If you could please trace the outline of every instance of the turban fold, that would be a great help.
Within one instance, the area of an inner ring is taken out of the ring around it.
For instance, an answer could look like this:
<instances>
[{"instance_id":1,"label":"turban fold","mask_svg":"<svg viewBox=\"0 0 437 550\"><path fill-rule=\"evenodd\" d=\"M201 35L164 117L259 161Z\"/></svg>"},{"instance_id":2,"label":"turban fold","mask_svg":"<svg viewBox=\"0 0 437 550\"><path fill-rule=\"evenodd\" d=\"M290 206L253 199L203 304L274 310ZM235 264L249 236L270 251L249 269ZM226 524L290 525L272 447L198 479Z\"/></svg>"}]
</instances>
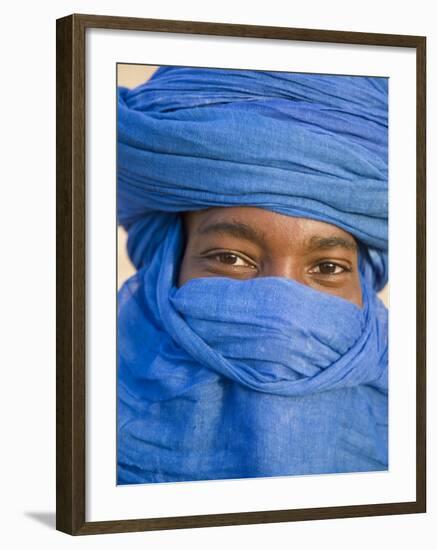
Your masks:
<instances>
[{"instance_id":1,"label":"turban fold","mask_svg":"<svg viewBox=\"0 0 437 550\"><path fill-rule=\"evenodd\" d=\"M375 294L387 281L387 79L378 78L316 75L276 72L162 67L146 83L134 89L118 88L118 220L128 231L128 253L139 271L120 289L118 328L118 483L131 483L376 470L387 469L387 311ZM314 219L333 224L351 233L360 244L359 265L363 307L282 278L268 277L247 281L216 277L195 279L177 288L176 283L184 245L180 213L218 206L256 206L283 214Z\"/></svg>"}]
</instances>

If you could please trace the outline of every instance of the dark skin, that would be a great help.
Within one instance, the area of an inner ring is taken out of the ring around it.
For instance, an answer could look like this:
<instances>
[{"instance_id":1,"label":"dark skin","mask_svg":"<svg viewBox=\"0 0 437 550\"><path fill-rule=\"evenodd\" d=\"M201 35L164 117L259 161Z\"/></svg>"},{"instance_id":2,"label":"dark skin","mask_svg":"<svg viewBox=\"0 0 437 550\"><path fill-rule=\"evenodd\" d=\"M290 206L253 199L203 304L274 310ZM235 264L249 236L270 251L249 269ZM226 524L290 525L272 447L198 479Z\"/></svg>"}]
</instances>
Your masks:
<instances>
[{"instance_id":1,"label":"dark skin","mask_svg":"<svg viewBox=\"0 0 437 550\"><path fill-rule=\"evenodd\" d=\"M320 291L344 298L362 308L362 297L358 267L358 248L355 239L347 232L331 224L306 218L293 217L254 207L216 207L183 214L186 243L177 285L182 285L191 279L203 277L229 277L242 280L270 276L289 278Z\"/></svg>"}]
</instances>

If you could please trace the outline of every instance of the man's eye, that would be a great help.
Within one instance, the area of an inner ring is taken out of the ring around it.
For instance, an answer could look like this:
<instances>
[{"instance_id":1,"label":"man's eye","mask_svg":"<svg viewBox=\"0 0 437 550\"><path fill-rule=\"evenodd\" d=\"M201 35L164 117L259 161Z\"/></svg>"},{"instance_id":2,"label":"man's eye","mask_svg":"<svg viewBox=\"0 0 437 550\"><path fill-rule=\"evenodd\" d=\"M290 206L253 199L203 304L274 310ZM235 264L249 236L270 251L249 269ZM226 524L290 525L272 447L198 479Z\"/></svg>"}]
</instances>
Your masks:
<instances>
[{"instance_id":1,"label":"man's eye","mask_svg":"<svg viewBox=\"0 0 437 550\"><path fill-rule=\"evenodd\" d=\"M209 256L210 259L215 259L221 263L235 267L247 267L255 269L255 266L247 260L236 254L231 252L222 252Z\"/></svg>"},{"instance_id":2,"label":"man's eye","mask_svg":"<svg viewBox=\"0 0 437 550\"><path fill-rule=\"evenodd\" d=\"M325 275L337 275L350 270L336 263L332 262L323 262L316 265L310 272Z\"/></svg>"}]
</instances>

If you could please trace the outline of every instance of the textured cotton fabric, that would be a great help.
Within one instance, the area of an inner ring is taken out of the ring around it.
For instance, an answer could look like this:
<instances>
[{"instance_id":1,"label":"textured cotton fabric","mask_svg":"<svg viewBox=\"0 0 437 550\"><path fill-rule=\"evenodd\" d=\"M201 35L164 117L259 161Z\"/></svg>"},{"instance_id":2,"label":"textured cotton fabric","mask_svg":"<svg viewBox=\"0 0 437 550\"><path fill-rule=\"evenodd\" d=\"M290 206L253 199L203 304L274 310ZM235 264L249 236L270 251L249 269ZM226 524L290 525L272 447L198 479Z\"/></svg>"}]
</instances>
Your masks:
<instances>
[{"instance_id":1,"label":"textured cotton fabric","mask_svg":"<svg viewBox=\"0 0 437 550\"><path fill-rule=\"evenodd\" d=\"M378 78L350 77L167 67L159 69L149 82L133 90L119 89L118 126L118 217L128 231L128 251L139 271L120 289L118 327L118 484L380 470L387 469L387 311L375 294L387 281L387 80ZM244 282L222 277L193 279L177 289L176 281L184 246L180 212L218 206L258 206L278 213L315 219L334 224L355 236L360 245L360 277L364 307L286 279L268 276Z\"/></svg>"}]
</instances>

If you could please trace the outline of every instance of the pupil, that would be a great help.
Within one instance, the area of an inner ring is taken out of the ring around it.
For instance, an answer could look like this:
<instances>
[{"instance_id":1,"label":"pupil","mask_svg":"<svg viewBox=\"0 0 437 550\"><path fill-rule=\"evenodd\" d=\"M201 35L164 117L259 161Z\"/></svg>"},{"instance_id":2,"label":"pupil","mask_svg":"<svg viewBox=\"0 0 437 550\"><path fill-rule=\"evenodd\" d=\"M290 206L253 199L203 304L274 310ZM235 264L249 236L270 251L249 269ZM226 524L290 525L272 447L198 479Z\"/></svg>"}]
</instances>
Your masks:
<instances>
[{"instance_id":1,"label":"pupil","mask_svg":"<svg viewBox=\"0 0 437 550\"><path fill-rule=\"evenodd\" d=\"M236 260L237 262L237 258L235 255L227 253L223 253L225 254L222 254L222 260L224 263L231 264L235 264Z\"/></svg>"},{"instance_id":2,"label":"pupil","mask_svg":"<svg viewBox=\"0 0 437 550\"><path fill-rule=\"evenodd\" d=\"M335 264L331 263L325 263L320 265L320 271L325 274L331 274L335 272L336 266Z\"/></svg>"}]
</instances>

